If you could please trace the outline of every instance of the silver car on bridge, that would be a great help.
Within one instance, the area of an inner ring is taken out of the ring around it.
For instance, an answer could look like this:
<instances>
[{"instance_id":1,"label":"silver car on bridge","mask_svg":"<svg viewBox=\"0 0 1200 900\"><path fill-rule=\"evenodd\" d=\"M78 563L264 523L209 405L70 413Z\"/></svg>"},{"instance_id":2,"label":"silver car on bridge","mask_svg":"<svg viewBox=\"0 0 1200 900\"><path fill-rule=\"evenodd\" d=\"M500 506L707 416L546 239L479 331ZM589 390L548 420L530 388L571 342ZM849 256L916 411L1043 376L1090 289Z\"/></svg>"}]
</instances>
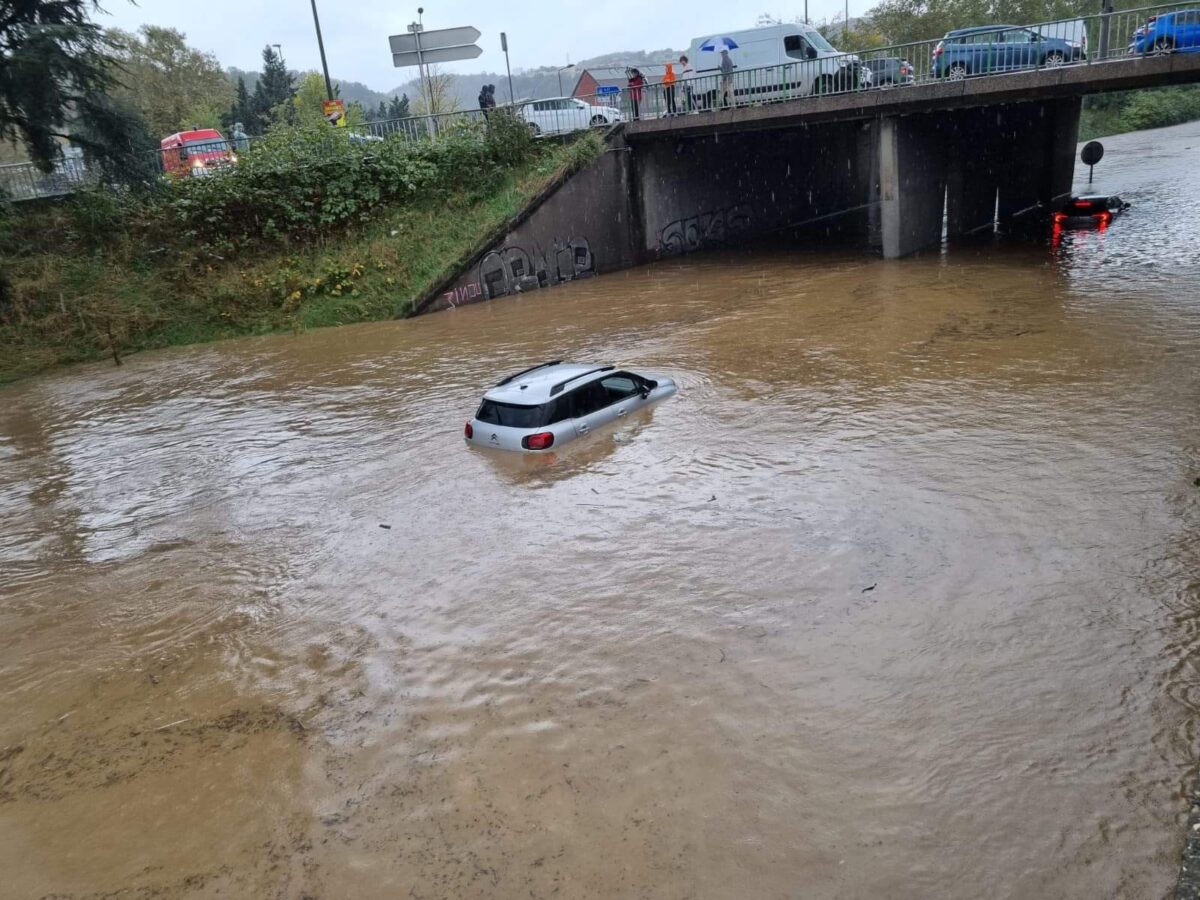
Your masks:
<instances>
[{"instance_id":1,"label":"silver car on bridge","mask_svg":"<svg viewBox=\"0 0 1200 900\"><path fill-rule=\"evenodd\" d=\"M609 366L566 363L556 360L537 365L505 378L487 393L474 417L465 426L465 441L475 445L515 451L544 451L556 447L674 394L678 388L672 379L639 374Z\"/></svg>"}]
</instances>

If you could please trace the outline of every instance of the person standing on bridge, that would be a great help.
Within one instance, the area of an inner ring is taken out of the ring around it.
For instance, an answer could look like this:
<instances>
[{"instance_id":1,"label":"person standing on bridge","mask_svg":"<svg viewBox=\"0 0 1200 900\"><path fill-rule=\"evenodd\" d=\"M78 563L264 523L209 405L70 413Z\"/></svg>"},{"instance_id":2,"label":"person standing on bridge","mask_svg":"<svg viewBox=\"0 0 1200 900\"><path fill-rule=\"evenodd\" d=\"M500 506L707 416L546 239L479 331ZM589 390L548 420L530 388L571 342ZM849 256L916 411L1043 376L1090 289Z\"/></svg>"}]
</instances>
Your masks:
<instances>
[{"instance_id":1,"label":"person standing on bridge","mask_svg":"<svg viewBox=\"0 0 1200 900\"><path fill-rule=\"evenodd\" d=\"M629 70L628 82L627 86L631 104L632 112L632 119L637 121L640 117L640 102L642 98L642 93L645 83L645 79L637 68L633 68Z\"/></svg>"},{"instance_id":2,"label":"person standing on bridge","mask_svg":"<svg viewBox=\"0 0 1200 900\"><path fill-rule=\"evenodd\" d=\"M720 78L722 101L722 106L727 107L731 105L734 97L733 78L733 71L734 65L727 49L722 49L720 53Z\"/></svg>"},{"instance_id":3,"label":"person standing on bridge","mask_svg":"<svg viewBox=\"0 0 1200 900\"><path fill-rule=\"evenodd\" d=\"M677 114L676 103L676 76L674 70L673 63L665 63L665 69L662 82L663 86L666 108L666 116L674 116Z\"/></svg>"},{"instance_id":4,"label":"person standing on bridge","mask_svg":"<svg viewBox=\"0 0 1200 900\"><path fill-rule=\"evenodd\" d=\"M691 82L695 75L694 69L691 65L686 55L681 55L679 59L680 69L680 79L682 83L685 108L688 113L694 112L695 108L693 94L693 86Z\"/></svg>"}]
</instances>

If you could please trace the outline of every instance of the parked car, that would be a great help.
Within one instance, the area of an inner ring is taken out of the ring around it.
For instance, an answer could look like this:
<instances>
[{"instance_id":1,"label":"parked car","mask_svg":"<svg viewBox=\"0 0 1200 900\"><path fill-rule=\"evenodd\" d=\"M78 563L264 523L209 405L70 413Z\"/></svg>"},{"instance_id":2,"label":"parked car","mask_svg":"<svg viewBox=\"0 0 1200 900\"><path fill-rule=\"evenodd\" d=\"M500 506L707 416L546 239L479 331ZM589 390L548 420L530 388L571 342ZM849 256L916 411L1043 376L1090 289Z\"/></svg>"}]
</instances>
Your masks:
<instances>
[{"instance_id":1,"label":"parked car","mask_svg":"<svg viewBox=\"0 0 1200 900\"><path fill-rule=\"evenodd\" d=\"M1173 52L1200 52L1200 8L1175 11L1148 17L1146 23L1138 29L1133 36L1129 48L1129 54L1143 54L1150 53L1163 54Z\"/></svg>"},{"instance_id":2,"label":"parked car","mask_svg":"<svg viewBox=\"0 0 1200 900\"><path fill-rule=\"evenodd\" d=\"M933 50L933 68L935 77L959 80L971 75L989 74L1038 67L1055 67L1086 58L1086 52L1081 40L1071 40L1059 37L1049 37L1027 27L1003 26L980 26L949 31Z\"/></svg>"},{"instance_id":3,"label":"parked car","mask_svg":"<svg viewBox=\"0 0 1200 900\"><path fill-rule=\"evenodd\" d=\"M728 49L733 66L733 104L742 104L775 101L797 96L870 87L872 82L871 69L864 67L858 55L839 52L813 27L801 23L773 25L694 38L687 54L695 70L695 78L689 80L693 96L702 109L721 105L719 69L722 49Z\"/></svg>"},{"instance_id":4,"label":"parked car","mask_svg":"<svg viewBox=\"0 0 1200 900\"><path fill-rule=\"evenodd\" d=\"M572 364L556 360L538 365L507 377L486 393L477 413L465 426L464 437L469 444L513 451L544 451L558 446L674 394L677 389L673 379L641 375L609 365Z\"/></svg>"},{"instance_id":5,"label":"parked car","mask_svg":"<svg viewBox=\"0 0 1200 900\"><path fill-rule=\"evenodd\" d=\"M568 97L558 97L532 101L521 106L519 115L527 123L535 136L567 133L591 127L600 127L614 124L623 120L619 110L609 107L591 105L580 99Z\"/></svg>"},{"instance_id":6,"label":"parked car","mask_svg":"<svg viewBox=\"0 0 1200 900\"><path fill-rule=\"evenodd\" d=\"M216 129L197 129L176 133L160 141L160 156L164 172L169 176L176 178L207 176L236 164L237 156L230 143Z\"/></svg>"},{"instance_id":7,"label":"parked car","mask_svg":"<svg viewBox=\"0 0 1200 900\"><path fill-rule=\"evenodd\" d=\"M913 67L908 60L897 57L883 57L863 60L863 64L871 73L873 86L878 87L907 84L912 83L915 79Z\"/></svg>"},{"instance_id":8,"label":"parked car","mask_svg":"<svg viewBox=\"0 0 1200 900\"><path fill-rule=\"evenodd\" d=\"M1097 195L1076 197L1072 198L1053 214L1053 224L1071 226L1083 224L1107 224L1116 216L1129 208L1130 204L1125 202L1118 196Z\"/></svg>"}]
</instances>

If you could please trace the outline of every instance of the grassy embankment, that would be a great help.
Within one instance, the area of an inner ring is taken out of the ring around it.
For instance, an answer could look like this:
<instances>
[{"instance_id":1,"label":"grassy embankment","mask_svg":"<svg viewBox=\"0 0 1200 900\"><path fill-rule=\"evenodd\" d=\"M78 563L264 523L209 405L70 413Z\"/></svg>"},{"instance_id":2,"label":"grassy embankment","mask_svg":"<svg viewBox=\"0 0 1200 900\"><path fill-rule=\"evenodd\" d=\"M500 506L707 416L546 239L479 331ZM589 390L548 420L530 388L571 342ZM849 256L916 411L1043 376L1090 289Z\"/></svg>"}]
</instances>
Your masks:
<instances>
[{"instance_id":1,"label":"grassy embankment","mask_svg":"<svg viewBox=\"0 0 1200 900\"><path fill-rule=\"evenodd\" d=\"M601 151L600 138L590 133L567 145L532 146L515 137L516 146L488 147L479 134L462 138L463 146L428 150L368 148L349 147L350 156L307 176L311 180L283 202L277 195L293 190L291 171L281 189L282 169L255 173L252 165L222 179L193 179L148 198L81 196L35 209L9 208L7 221L0 215L0 384L62 364L123 355L134 351L256 334L392 318L409 312L413 301L495 234L537 194L566 173L585 165Z\"/></svg>"},{"instance_id":2,"label":"grassy embankment","mask_svg":"<svg viewBox=\"0 0 1200 900\"><path fill-rule=\"evenodd\" d=\"M1079 140L1084 141L1104 136L1181 124L1200 119L1200 86L1185 85L1085 97L1080 126Z\"/></svg>"}]
</instances>

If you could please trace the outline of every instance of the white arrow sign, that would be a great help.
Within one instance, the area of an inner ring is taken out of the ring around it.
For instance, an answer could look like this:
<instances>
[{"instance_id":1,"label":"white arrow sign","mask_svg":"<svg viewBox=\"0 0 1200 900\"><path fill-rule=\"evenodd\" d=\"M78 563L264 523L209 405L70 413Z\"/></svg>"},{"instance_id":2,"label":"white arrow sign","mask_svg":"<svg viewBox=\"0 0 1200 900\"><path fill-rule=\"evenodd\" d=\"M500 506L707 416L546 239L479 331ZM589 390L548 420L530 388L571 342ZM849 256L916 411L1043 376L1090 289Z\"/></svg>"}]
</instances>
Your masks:
<instances>
[{"instance_id":1,"label":"white arrow sign","mask_svg":"<svg viewBox=\"0 0 1200 900\"><path fill-rule=\"evenodd\" d=\"M422 50L420 54L416 52L393 53L393 66L398 67L415 66L421 63L430 64L477 58L483 53L482 48L477 45L472 44L464 46L447 47L430 50Z\"/></svg>"},{"instance_id":2,"label":"white arrow sign","mask_svg":"<svg viewBox=\"0 0 1200 900\"><path fill-rule=\"evenodd\" d=\"M474 27L464 26L455 28L421 31L419 35L422 56L428 51L446 48L447 49L472 44L481 37L481 32ZM390 49L393 54L402 54L417 51L417 34L409 34L389 36ZM454 57L456 58L473 58L479 54L469 57Z\"/></svg>"}]
</instances>

